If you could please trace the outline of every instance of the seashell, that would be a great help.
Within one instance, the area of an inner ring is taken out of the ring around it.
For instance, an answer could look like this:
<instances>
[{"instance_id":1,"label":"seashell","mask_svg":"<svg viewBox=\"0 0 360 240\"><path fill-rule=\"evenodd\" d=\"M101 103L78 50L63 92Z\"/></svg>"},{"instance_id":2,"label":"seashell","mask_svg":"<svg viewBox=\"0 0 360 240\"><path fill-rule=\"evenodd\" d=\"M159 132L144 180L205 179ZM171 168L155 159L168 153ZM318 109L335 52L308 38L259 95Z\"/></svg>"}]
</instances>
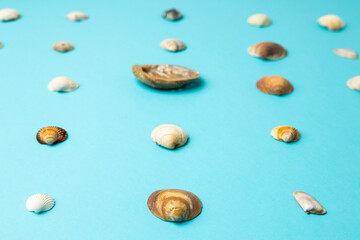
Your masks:
<instances>
[{"instance_id":1,"label":"seashell","mask_svg":"<svg viewBox=\"0 0 360 240\"><path fill-rule=\"evenodd\" d=\"M175 21L180 20L183 16L181 12L179 10L175 9L171 9L166 11L165 11L162 16L166 19L168 20Z\"/></svg>"},{"instance_id":2,"label":"seashell","mask_svg":"<svg viewBox=\"0 0 360 240\"><path fill-rule=\"evenodd\" d=\"M329 14L331 15L326 15L319 18L318 21L320 25L327 28L328 30L335 31L341 30L345 26L345 22L339 17L337 15L333 15Z\"/></svg>"},{"instance_id":3,"label":"seashell","mask_svg":"<svg viewBox=\"0 0 360 240\"><path fill-rule=\"evenodd\" d=\"M360 76L356 76L347 81L347 85L350 89L360 91Z\"/></svg>"},{"instance_id":4,"label":"seashell","mask_svg":"<svg viewBox=\"0 0 360 240\"><path fill-rule=\"evenodd\" d=\"M192 82L200 77L200 73L194 70L180 66L174 65L166 65L148 64L143 65L133 65L132 69L135 76L139 80L145 84L154 88L163 89L173 89L182 87L184 85Z\"/></svg>"},{"instance_id":5,"label":"seashell","mask_svg":"<svg viewBox=\"0 0 360 240\"><path fill-rule=\"evenodd\" d=\"M297 191L293 193L293 195L295 199L304 211L308 214L312 213L315 214L321 215L326 214L326 210L324 208L318 201L308 194L304 192L300 191Z\"/></svg>"},{"instance_id":6,"label":"seashell","mask_svg":"<svg viewBox=\"0 0 360 240\"><path fill-rule=\"evenodd\" d=\"M0 41L0 49L1 47L2 49L3 45Z\"/></svg>"},{"instance_id":7,"label":"seashell","mask_svg":"<svg viewBox=\"0 0 360 240\"><path fill-rule=\"evenodd\" d=\"M164 49L169 51L176 52L184 50L186 47L186 45L181 41L177 39L166 39L160 43L160 47Z\"/></svg>"},{"instance_id":8,"label":"seashell","mask_svg":"<svg viewBox=\"0 0 360 240\"><path fill-rule=\"evenodd\" d=\"M257 81L256 85L259 90L265 93L279 96L286 95L292 92L293 91L293 87L290 82L286 79L280 76L266 76Z\"/></svg>"},{"instance_id":9,"label":"seashell","mask_svg":"<svg viewBox=\"0 0 360 240\"><path fill-rule=\"evenodd\" d=\"M267 26L271 24L271 20L270 19L267 15L263 14L255 14L251 16L247 19L247 22L251 25L262 27L263 27Z\"/></svg>"},{"instance_id":10,"label":"seashell","mask_svg":"<svg viewBox=\"0 0 360 240\"><path fill-rule=\"evenodd\" d=\"M173 149L185 145L188 139L188 135L187 134L184 130L177 126L169 124L165 124L157 127L152 131L151 135L151 139L157 144L161 146L169 149Z\"/></svg>"},{"instance_id":11,"label":"seashell","mask_svg":"<svg viewBox=\"0 0 360 240\"><path fill-rule=\"evenodd\" d=\"M355 51L350 49L336 49L335 48L334 53L342 57L353 59L357 59L358 57Z\"/></svg>"},{"instance_id":12,"label":"seashell","mask_svg":"<svg viewBox=\"0 0 360 240\"><path fill-rule=\"evenodd\" d=\"M54 145L54 144L62 142L66 140L68 135L67 136L67 132L63 129L59 127L51 126L47 126L49 127L45 127L39 130L36 137L37 141L41 144Z\"/></svg>"},{"instance_id":13,"label":"seashell","mask_svg":"<svg viewBox=\"0 0 360 240\"><path fill-rule=\"evenodd\" d=\"M60 52L66 52L70 51L74 49L74 47L71 43L63 41L61 41L56 43L55 43L53 47L54 50Z\"/></svg>"},{"instance_id":14,"label":"seashell","mask_svg":"<svg viewBox=\"0 0 360 240\"><path fill-rule=\"evenodd\" d=\"M34 194L27 199L26 204L26 208L28 211L32 211L36 213L40 213L43 212L48 211L53 208L55 203L54 199L50 196L45 194Z\"/></svg>"},{"instance_id":15,"label":"seashell","mask_svg":"<svg viewBox=\"0 0 360 240\"><path fill-rule=\"evenodd\" d=\"M294 142L298 141L300 137L300 134L298 130L290 126L278 126L271 131L271 135L276 139L287 143Z\"/></svg>"},{"instance_id":16,"label":"seashell","mask_svg":"<svg viewBox=\"0 0 360 240\"><path fill-rule=\"evenodd\" d=\"M191 220L199 215L202 209L202 204L200 200L197 196L190 192L182 190L174 189L166 189L153 192L148 199L147 204L149 209L152 213L158 217L163 220L168 221L178 222Z\"/></svg>"},{"instance_id":17,"label":"seashell","mask_svg":"<svg viewBox=\"0 0 360 240\"><path fill-rule=\"evenodd\" d=\"M66 15L66 19L70 20L71 21L80 21L88 19L88 15L85 14L85 13L78 11L73 11L75 12L70 12L70 13Z\"/></svg>"},{"instance_id":18,"label":"seashell","mask_svg":"<svg viewBox=\"0 0 360 240\"><path fill-rule=\"evenodd\" d=\"M78 83L77 83L71 79L66 77L65 77L62 76L54 78L48 85L48 89L51 91L60 92L69 92L73 91L79 87Z\"/></svg>"},{"instance_id":19,"label":"seashell","mask_svg":"<svg viewBox=\"0 0 360 240\"><path fill-rule=\"evenodd\" d=\"M287 56L287 52L285 48L282 46L276 43L270 42L260 42L248 48L248 53L252 56L268 60L277 60L283 58Z\"/></svg>"},{"instance_id":20,"label":"seashell","mask_svg":"<svg viewBox=\"0 0 360 240\"><path fill-rule=\"evenodd\" d=\"M19 12L13 9L5 8L6 9L1 9L0 12L0 21L12 21L17 19L21 17L20 16Z\"/></svg>"}]
</instances>

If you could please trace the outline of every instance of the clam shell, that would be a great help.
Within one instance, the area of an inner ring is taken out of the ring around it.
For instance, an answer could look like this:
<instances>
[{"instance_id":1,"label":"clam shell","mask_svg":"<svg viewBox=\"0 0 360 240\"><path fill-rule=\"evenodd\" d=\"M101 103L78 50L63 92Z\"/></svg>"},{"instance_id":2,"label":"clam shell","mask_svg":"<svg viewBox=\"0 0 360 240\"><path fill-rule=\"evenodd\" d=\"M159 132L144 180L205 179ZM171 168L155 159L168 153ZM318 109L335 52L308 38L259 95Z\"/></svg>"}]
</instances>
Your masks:
<instances>
[{"instance_id":1,"label":"clam shell","mask_svg":"<svg viewBox=\"0 0 360 240\"><path fill-rule=\"evenodd\" d=\"M165 124L157 127L152 131L151 135L151 139L157 144L161 146L169 149L173 149L185 145L188 139L188 135L187 134L184 130L177 126L169 124Z\"/></svg>"},{"instance_id":2,"label":"clam shell","mask_svg":"<svg viewBox=\"0 0 360 240\"><path fill-rule=\"evenodd\" d=\"M34 194L27 199L26 204L26 208L28 211L32 211L36 213L39 213L47 211L53 208L55 203L54 199L50 196L45 194Z\"/></svg>"},{"instance_id":3,"label":"clam shell","mask_svg":"<svg viewBox=\"0 0 360 240\"><path fill-rule=\"evenodd\" d=\"M283 58L287 56L287 52L285 48L282 46L276 43L270 42L260 42L248 48L248 53L252 56L268 60L277 60Z\"/></svg>"},{"instance_id":4,"label":"clam shell","mask_svg":"<svg viewBox=\"0 0 360 240\"><path fill-rule=\"evenodd\" d=\"M181 41L177 39L166 39L160 43L160 47L164 49L169 51L176 52L184 50L186 47L186 45Z\"/></svg>"},{"instance_id":5,"label":"clam shell","mask_svg":"<svg viewBox=\"0 0 360 240\"><path fill-rule=\"evenodd\" d=\"M20 16L19 12L13 9L5 8L6 9L1 9L0 12L0 21L12 21L17 19L21 17Z\"/></svg>"},{"instance_id":6,"label":"clam shell","mask_svg":"<svg viewBox=\"0 0 360 240\"><path fill-rule=\"evenodd\" d=\"M286 95L292 92L293 91L293 87L290 82L286 79L280 76L266 76L257 81L256 85L259 90L265 93L279 96Z\"/></svg>"},{"instance_id":7,"label":"clam shell","mask_svg":"<svg viewBox=\"0 0 360 240\"><path fill-rule=\"evenodd\" d=\"M171 221L178 222L191 220L199 215L202 209L202 204L200 200L197 196L190 192L182 190L174 189L166 189L153 192L148 199L147 205L150 211L155 215L161 219L167 221Z\"/></svg>"},{"instance_id":8,"label":"clam shell","mask_svg":"<svg viewBox=\"0 0 360 240\"><path fill-rule=\"evenodd\" d=\"M345 27L345 23L341 18L336 15L335 15L329 14L331 15L326 15L319 18L318 21L320 25L328 29L329 30L334 31L338 31Z\"/></svg>"},{"instance_id":9,"label":"clam shell","mask_svg":"<svg viewBox=\"0 0 360 240\"><path fill-rule=\"evenodd\" d=\"M255 14L251 16L247 19L247 22L251 25L262 27L263 27L267 26L271 24L271 20L270 19L267 15L263 14Z\"/></svg>"},{"instance_id":10,"label":"clam shell","mask_svg":"<svg viewBox=\"0 0 360 240\"><path fill-rule=\"evenodd\" d=\"M289 126L278 126L271 131L271 135L276 139L280 141L286 142L286 143L298 141L300 137L300 133L299 132L296 128Z\"/></svg>"},{"instance_id":11,"label":"clam shell","mask_svg":"<svg viewBox=\"0 0 360 240\"><path fill-rule=\"evenodd\" d=\"M45 127L39 130L36 137L37 141L41 144L54 145L54 144L62 142L66 140L68 135L67 136L67 132L63 129L59 127L51 126L47 126L49 127Z\"/></svg>"},{"instance_id":12,"label":"clam shell","mask_svg":"<svg viewBox=\"0 0 360 240\"><path fill-rule=\"evenodd\" d=\"M85 14L85 13L78 11L73 11L75 12L70 12L70 13L66 15L66 19L70 20L71 21L80 21L88 19L88 15Z\"/></svg>"},{"instance_id":13,"label":"clam shell","mask_svg":"<svg viewBox=\"0 0 360 240\"><path fill-rule=\"evenodd\" d=\"M182 87L184 85L192 82L200 77L200 73L194 70L180 66L174 65L166 65L148 64L143 65L133 65L132 70L137 79L145 84L154 88L163 89L173 89Z\"/></svg>"},{"instance_id":14,"label":"clam shell","mask_svg":"<svg viewBox=\"0 0 360 240\"><path fill-rule=\"evenodd\" d=\"M326 214L326 211L322 205L314 198L308 194L304 192L300 191L297 191L293 193L293 195L295 199L304 211L308 214L312 213L315 214L321 215Z\"/></svg>"},{"instance_id":15,"label":"clam shell","mask_svg":"<svg viewBox=\"0 0 360 240\"><path fill-rule=\"evenodd\" d=\"M360 91L360 76L356 76L352 78L347 81L347 85L350 89Z\"/></svg>"},{"instance_id":16,"label":"clam shell","mask_svg":"<svg viewBox=\"0 0 360 240\"><path fill-rule=\"evenodd\" d=\"M171 9L166 11L161 15L166 19L168 20L175 21L180 20L183 16L181 12L179 10L175 9Z\"/></svg>"},{"instance_id":17,"label":"clam shell","mask_svg":"<svg viewBox=\"0 0 360 240\"><path fill-rule=\"evenodd\" d=\"M336 49L335 48L334 53L342 57L353 59L357 59L358 58L357 54L354 50L348 49L344 49L340 48L342 49Z\"/></svg>"},{"instance_id":18,"label":"clam shell","mask_svg":"<svg viewBox=\"0 0 360 240\"><path fill-rule=\"evenodd\" d=\"M74 49L74 47L71 43L63 41L61 41L56 43L55 43L53 47L54 50L60 52L66 52L70 51Z\"/></svg>"},{"instance_id":19,"label":"clam shell","mask_svg":"<svg viewBox=\"0 0 360 240\"><path fill-rule=\"evenodd\" d=\"M60 76L55 78L48 84L48 88L50 91L59 92L70 92L75 90L79 87L78 83L67 77Z\"/></svg>"}]
</instances>

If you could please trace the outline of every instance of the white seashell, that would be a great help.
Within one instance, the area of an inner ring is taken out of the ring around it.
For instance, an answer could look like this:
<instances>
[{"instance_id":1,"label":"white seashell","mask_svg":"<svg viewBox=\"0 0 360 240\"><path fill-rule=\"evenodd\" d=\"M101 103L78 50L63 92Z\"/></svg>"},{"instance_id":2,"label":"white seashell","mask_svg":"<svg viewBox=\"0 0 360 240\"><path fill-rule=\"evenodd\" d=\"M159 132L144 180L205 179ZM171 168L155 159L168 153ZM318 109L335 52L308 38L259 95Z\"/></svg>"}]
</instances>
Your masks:
<instances>
[{"instance_id":1,"label":"white seashell","mask_svg":"<svg viewBox=\"0 0 360 240\"><path fill-rule=\"evenodd\" d=\"M163 147L170 149L172 149L183 146L187 141L188 140L188 136L186 132L184 130L177 126L168 124L164 124L157 127L152 131L151 135L151 139L157 144Z\"/></svg>"},{"instance_id":2,"label":"white seashell","mask_svg":"<svg viewBox=\"0 0 360 240\"><path fill-rule=\"evenodd\" d=\"M345 23L341 18L336 15L335 15L329 14L331 15L326 15L319 18L318 21L321 26L325 27L329 30L334 31L338 31L345 27Z\"/></svg>"},{"instance_id":3,"label":"white seashell","mask_svg":"<svg viewBox=\"0 0 360 240\"><path fill-rule=\"evenodd\" d=\"M53 208L53 207L55 203L54 199L50 196L45 194L36 194L29 197L26 202L26 208L28 211L32 211L36 213L39 213L47 211Z\"/></svg>"},{"instance_id":4,"label":"white seashell","mask_svg":"<svg viewBox=\"0 0 360 240\"><path fill-rule=\"evenodd\" d=\"M353 59L357 59L358 57L355 51L354 51L350 49L336 49L335 48L334 53L342 57Z\"/></svg>"},{"instance_id":5,"label":"white seashell","mask_svg":"<svg viewBox=\"0 0 360 240\"><path fill-rule=\"evenodd\" d=\"M247 22L251 25L262 27L263 27L267 26L271 24L271 20L270 19L267 15L263 14L255 14L251 16L247 19Z\"/></svg>"},{"instance_id":6,"label":"white seashell","mask_svg":"<svg viewBox=\"0 0 360 240\"><path fill-rule=\"evenodd\" d=\"M72 12L66 15L66 19L67 19L71 21L80 21L88 19L88 15L87 15L84 13L79 11L76 11Z\"/></svg>"},{"instance_id":7,"label":"white seashell","mask_svg":"<svg viewBox=\"0 0 360 240\"><path fill-rule=\"evenodd\" d=\"M69 78L60 76L55 78L48 84L48 88L50 91L63 92L69 92L73 91L79 87L78 83L77 83Z\"/></svg>"},{"instance_id":8,"label":"white seashell","mask_svg":"<svg viewBox=\"0 0 360 240\"><path fill-rule=\"evenodd\" d=\"M293 195L295 199L304 211L308 214L310 214L310 213L322 215L326 213L326 211L324 208L318 201L308 194L304 192L300 191L297 191L293 193Z\"/></svg>"},{"instance_id":9,"label":"white seashell","mask_svg":"<svg viewBox=\"0 0 360 240\"><path fill-rule=\"evenodd\" d=\"M347 81L347 86L351 89L355 90L360 91L360 76L356 76Z\"/></svg>"},{"instance_id":10,"label":"white seashell","mask_svg":"<svg viewBox=\"0 0 360 240\"><path fill-rule=\"evenodd\" d=\"M20 16L19 12L13 9L5 8L6 9L1 9L0 12L0 21L10 21L15 20L19 18L20 18Z\"/></svg>"},{"instance_id":11,"label":"white seashell","mask_svg":"<svg viewBox=\"0 0 360 240\"><path fill-rule=\"evenodd\" d=\"M186 46L181 40L175 39L166 39L160 43L160 47L164 49L169 51L176 52L184 50L186 47Z\"/></svg>"}]
</instances>

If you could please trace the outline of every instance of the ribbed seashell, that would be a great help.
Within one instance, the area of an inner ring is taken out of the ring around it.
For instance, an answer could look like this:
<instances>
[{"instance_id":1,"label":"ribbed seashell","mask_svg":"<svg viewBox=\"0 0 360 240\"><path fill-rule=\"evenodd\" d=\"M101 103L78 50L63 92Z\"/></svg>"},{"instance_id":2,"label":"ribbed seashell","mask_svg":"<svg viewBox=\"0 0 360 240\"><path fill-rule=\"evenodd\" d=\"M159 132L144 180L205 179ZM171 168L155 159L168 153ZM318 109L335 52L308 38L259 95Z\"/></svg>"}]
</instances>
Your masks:
<instances>
[{"instance_id":1,"label":"ribbed seashell","mask_svg":"<svg viewBox=\"0 0 360 240\"><path fill-rule=\"evenodd\" d=\"M148 64L143 65L133 65L132 70L137 79L145 84L154 88L163 89L172 89L179 88L187 84L192 82L200 77L200 73L194 70L180 66L174 65L166 65Z\"/></svg>"},{"instance_id":2,"label":"ribbed seashell","mask_svg":"<svg viewBox=\"0 0 360 240\"><path fill-rule=\"evenodd\" d=\"M166 11L165 11L162 16L166 19L168 20L175 21L180 20L183 16L181 12L179 10L175 9L171 9Z\"/></svg>"},{"instance_id":3,"label":"ribbed seashell","mask_svg":"<svg viewBox=\"0 0 360 240\"><path fill-rule=\"evenodd\" d=\"M287 52L285 48L282 46L276 43L270 42L260 42L248 48L248 53L252 56L268 60L277 60L283 58L287 56Z\"/></svg>"},{"instance_id":4,"label":"ribbed seashell","mask_svg":"<svg viewBox=\"0 0 360 240\"><path fill-rule=\"evenodd\" d=\"M43 212L48 211L53 208L55 203L54 199L50 196L45 194L34 194L27 199L26 204L26 208L28 211L32 211L36 213L40 213Z\"/></svg>"},{"instance_id":5,"label":"ribbed seashell","mask_svg":"<svg viewBox=\"0 0 360 240\"><path fill-rule=\"evenodd\" d=\"M54 50L60 52L66 52L70 51L74 49L74 47L71 43L63 41L61 41L56 43L55 43L53 47Z\"/></svg>"},{"instance_id":6,"label":"ribbed seashell","mask_svg":"<svg viewBox=\"0 0 360 240\"><path fill-rule=\"evenodd\" d=\"M270 19L267 15L263 14L255 14L251 16L247 19L247 22L251 25L262 27L263 27L267 26L271 24L271 20Z\"/></svg>"},{"instance_id":7,"label":"ribbed seashell","mask_svg":"<svg viewBox=\"0 0 360 240\"><path fill-rule=\"evenodd\" d=\"M61 92L70 92L75 90L79 87L78 83L67 77L60 76L55 78L48 84L48 88L50 91Z\"/></svg>"},{"instance_id":8,"label":"ribbed seashell","mask_svg":"<svg viewBox=\"0 0 360 240\"><path fill-rule=\"evenodd\" d=\"M292 92L293 91L293 87L290 82L286 79L280 76L266 76L257 81L256 85L259 90L265 93L275 95L281 96L282 95L286 95Z\"/></svg>"},{"instance_id":9,"label":"ribbed seashell","mask_svg":"<svg viewBox=\"0 0 360 240\"><path fill-rule=\"evenodd\" d=\"M166 39L160 43L160 47L164 49L169 51L176 52L184 50L186 47L186 45L181 41L177 39Z\"/></svg>"},{"instance_id":10,"label":"ribbed seashell","mask_svg":"<svg viewBox=\"0 0 360 240\"><path fill-rule=\"evenodd\" d=\"M336 49L335 48L334 53L342 57L353 59L357 59L358 58L357 54L354 50L348 49L344 49L340 48L342 49Z\"/></svg>"},{"instance_id":11,"label":"ribbed seashell","mask_svg":"<svg viewBox=\"0 0 360 240\"><path fill-rule=\"evenodd\" d=\"M187 142L188 138L188 136L186 132L178 126L169 124L165 124L157 127L152 131L151 135L151 139L157 144L163 147L170 149L172 149L183 146Z\"/></svg>"},{"instance_id":12,"label":"ribbed seashell","mask_svg":"<svg viewBox=\"0 0 360 240\"><path fill-rule=\"evenodd\" d=\"M174 189L166 189L153 192L148 199L147 204L149 209L152 213L158 217L163 220L168 221L178 222L191 220L199 215L202 209L202 204L200 200L197 196L190 192L182 190Z\"/></svg>"},{"instance_id":13,"label":"ribbed seashell","mask_svg":"<svg viewBox=\"0 0 360 240\"><path fill-rule=\"evenodd\" d=\"M71 21L80 21L88 19L88 15L85 14L85 13L78 11L73 11L75 12L70 12L70 13L66 15L66 19L70 20Z\"/></svg>"},{"instance_id":14,"label":"ribbed seashell","mask_svg":"<svg viewBox=\"0 0 360 240\"><path fill-rule=\"evenodd\" d=\"M304 211L308 214L312 213L315 214L321 215L326 214L326 211L322 205L314 198L308 194L304 192L300 191L297 191L293 193L293 195L295 199Z\"/></svg>"},{"instance_id":15,"label":"ribbed seashell","mask_svg":"<svg viewBox=\"0 0 360 240\"><path fill-rule=\"evenodd\" d=\"M345 27L345 23L341 18L336 15L335 15L329 14L331 15L326 15L319 18L318 21L321 26L325 27L329 30L334 31L338 31Z\"/></svg>"},{"instance_id":16,"label":"ribbed seashell","mask_svg":"<svg viewBox=\"0 0 360 240\"><path fill-rule=\"evenodd\" d=\"M347 81L347 86L351 89L355 90L360 91L360 76L356 76L352 78Z\"/></svg>"},{"instance_id":17,"label":"ribbed seashell","mask_svg":"<svg viewBox=\"0 0 360 240\"><path fill-rule=\"evenodd\" d=\"M49 127L45 127L39 130L36 137L37 141L41 144L54 145L54 144L62 142L66 140L68 135L67 136L67 132L63 129L59 127L51 126L47 126Z\"/></svg>"},{"instance_id":18,"label":"ribbed seashell","mask_svg":"<svg viewBox=\"0 0 360 240\"><path fill-rule=\"evenodd\" d=\"M298 141L300 137L300 133L299 132L296 128L289 126L278 126L271 131L271 135L276 139L280 141L286 142L286 143Z\"/></svg>"},{"instance_id":19,"label":"ribbed seashell","mask_svg":"<svg viewBox=\"0 0 360 240\"><path fill-rule=\"evenodd\" d=\"M19 12L13 9L5 8L6 9L1 9L0 12L0 21L12 21L17 19L21 17L20 16Z\"/></svg>"}]
</instances>

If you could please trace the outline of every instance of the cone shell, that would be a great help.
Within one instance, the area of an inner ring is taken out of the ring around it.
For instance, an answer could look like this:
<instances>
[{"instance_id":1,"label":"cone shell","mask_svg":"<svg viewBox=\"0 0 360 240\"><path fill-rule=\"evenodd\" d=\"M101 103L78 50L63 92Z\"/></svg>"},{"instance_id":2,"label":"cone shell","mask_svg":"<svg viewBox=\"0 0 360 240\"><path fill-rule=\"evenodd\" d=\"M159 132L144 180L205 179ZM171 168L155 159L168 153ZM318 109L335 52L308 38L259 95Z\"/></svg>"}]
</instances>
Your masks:
<instances>
[{"instance_id":1,"label":"cone shell","mask_svg":"<svg viewBox=\"0 0 360 240\"><path fill-rule=\"evenodd\" d=\"M38 142L41 144L54 145L54 144L62 142L66 140L68 135L67 136L67 132L63 129L59 127L51 126L47 127L45 127L39 130L36 137Z\"/></svg>"},{"instance_id":2,"label":"cone shell","mask_svg":"<svg viewBox=\"0 0 360 240\"><path fill-rule=\"evenodd\" d=\"M164 65L146 64L144 65L133 65L132 70L137 79L145 84L154 88L163 89L172 89L179 88L187 84L192 82L200 77L200 73L194 70L180 66L174 65Z\"/></svg>"},{"instance_id":3,"label":"cone shell","mask_svg":"<svg viewBox=\"0 0 360 240\"><path fill-rule=\"evenodd\" d=\"M151 135L151 139L157 144L161 146L169 149L173 149L185 145L188 139L188 135L187 134L184 130L177 126L169 124L165 124L157 127L152 131Z\"/></svg>"},{"instance_id":4,"label":"cone shell","mask_svg":"<svg viewBox=\"0 0 360 240\"><path fill-rule=\"evenodd\" d=\"M202 208L202 204L200 200L197 196L190 192L182 190L174 189L166 189L153 192L148 199L147 205L151 212L162 220L178 222L191 220L196 217L200 214Z\"/></svg>"},{"instance_id":5,"label":"cone shell","mask_svg":"<svg viewBox=\"0 0 360 240\"><path fill-rule=\"evenodd\" d=\"M356 76L347 81L347 85L350 89L360 91L360 76Z\"/></svg>"},{"instance_id":6,"label":"cone shell","mask_svg":"<svg viewBox=\"0 0 360 240\"><path fill-rule=\"evenodd\" d=\"M321 215L326 214L326 211L324 207L314 198L308 194L304 192L300 191L297 191L293 193L293 195L295 199L304 211L308 214L312 213L315 214Z\"/></svg>"},{"instance_id":7,"label":"cone shell","mask_svg":"<svg viewBox=\"0 0 360 240\"><path fill-rule=\"evenodd\" d=\"M259 90L265 93L279 96L286 95L292 92L293 92L293 87L290 82L286 79L280 76L266 76L257 81L256 85Z\"/></svg>"},{"instance_id":8,"label":"cone shell","mask_svg":"<svg viewBox=\"0 0 360 240\"><path fill-rule=\"evenodd\" d=\"M53 47L54 50L60 52L66 52L70 51L74 49L74 47L71 43L63 41L61 41L56 43L55 43Z\"/></svg>"},{"instance_id":9,"label":"cone shell","mask_svg":"<svg viewBox=\"0 0 360 240\"><path fill-rule=\"evenodd\" d=\"M71 79L66 77L61 76L55 78L48 84L48 88L50 91L61 92L70 92L76 90L79 86L80 85Z\"/></svg>"},{"instance_id":10,"label":"cone shell","mask_svg":"<svg viewBox=\"0 0 360 240\"><path fill-rule=\"evenodd\" d=\"M183 17L181 12L179 10L175 9L171 9L166 11L161 15L165 18L165 19L173 21L175 21L179 20Z\"/></svg>"},{"instance_id":11,"label":"cone shell","mask_svg":"<svg viewBox=\"0 0 360 240\"><path fill-rule=\"evenodd\" d=\"M186 45L181 41L177 39L166 39L160 43L160 47L164 49L169 51L176 52L184 50L186 47Z\"/></svg>"},{"instance_id":12,"label":"cone shell","mask_svg":"<svg viewBox=\"0 0 360 240\"><path fill-rule=\"evenodd\" d=\"M252 56L267 60L276 60L281 59L287 56L287 52L285 48L280 45L276 43L270 42L260 42L248 48L248 53Z\"/></svg>"},{"instance_id":13,"label":"cone shell","mask_svg":"<svg viewBox=\"0 0 360 240\"><path fill-rule=\"evenodd\" d=\"M78 11L73 11L75 12L70 12L70 13L66 15L66 19L70 20L71 21L82 21L88 19L88 15L85 14L85 13Z\"/></svg>"},{"instance_id":14,"label":"cone shell","mask_svg":"<svg viewBox=\"0 0 360 240\"><path fill-rule=\"evenodd\" d=\"M19 12L13 9L5 8L6 9L1 9L0 12L0 21L12 21L17 19L21 17L20 16Z\"/></svg>"},{"instance_id":15,"label":"cone shell","mask_svg":"<svg viewBox=\"0 0 360 240\"><path fill-rule=\"evenodd\" d=\"M295 128L290 126L280 126L275 128L271 131L271 135L276 139L287 143L291 142L295 142L299 140L300 136L300 135L299 131Z\"/></svg>"},{"instance_id":16,"label":"cone shell","mask_svg":"<svg viewBox=\"0 0 360 240\"><path fill-rule=\"evenodd\" d=\"M53 207L55 203L54 199L50 196L45 194L36 194L29 197L26 202L26 208L28 211L32 211L36 213L40 213L43 212L48 211L53 208Z\"/></svg>"},{"instance_id":17,"label":"cone shell","mask_svg":"<svg viewBox=\"0 0 360 240\"><path fill-rule=\"evenodd\" d=\"M251 25L262 27L263 27L267 26L271 24L271 20L270 19L267 15L263 14L255 14L251 16L247 19L247 22Z\"/></svg>"},{"instance_id":18,"label":"cone shell","mask_svg":"<svg viewBox=\"0 0 360 240\"><path fill-rule=\"evenodd\" d=\"M336 54L339 56L352 59L356 59L358 58L357 54L354 50L348 49L335 49L334 52Z\"/></svg>"},{"instance_id":19,"label":"cone shell","mask_svg":"<svg viewBox=\"0 0 360 240\"><path fill-rule=\"evenodd\" d=\"M345 23L341 18L336 15L335 15L329 14L331 15L326 15L319 18L318 21L321 26L325 27L329 30L334 31L338 31L345 27Z\"/></svg>"}]
</instances>

